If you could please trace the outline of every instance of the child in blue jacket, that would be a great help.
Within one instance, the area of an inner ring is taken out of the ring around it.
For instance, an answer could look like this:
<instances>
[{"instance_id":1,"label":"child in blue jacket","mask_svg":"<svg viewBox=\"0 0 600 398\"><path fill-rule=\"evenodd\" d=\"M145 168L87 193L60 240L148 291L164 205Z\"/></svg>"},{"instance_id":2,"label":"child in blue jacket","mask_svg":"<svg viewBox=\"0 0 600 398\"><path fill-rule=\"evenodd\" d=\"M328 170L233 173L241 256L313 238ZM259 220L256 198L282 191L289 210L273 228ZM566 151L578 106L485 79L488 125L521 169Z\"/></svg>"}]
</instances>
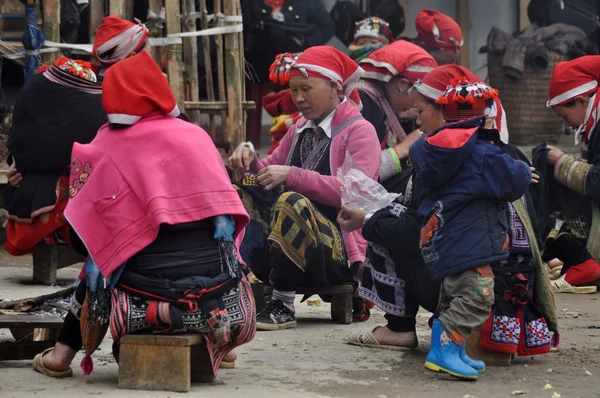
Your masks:
<instances>
[{"instance_id":1,"label":"child in blue jacket","mask_svg":"<svg viewBox=\"0 0 600 398\"><path fill-rule=\"evenodd\" d=\"M444 118L449 124L416 142L410 150L410 158L414 167L413 190L418 196L419 214L424 223L421 232L420 246L423 258L432 277L442 279L439 315L433 322L431 348L424 366L431 371L444 372L463 379L477 379L486 364L470 359L465 352L465 343L474 328L480 327L489 316L494 300L494 279L490 264L507 258L509 241L506 203L519 199L525 192L532 178L531 170L526 163L511 158L491 143L499 139L499 131L483 129L486 109L492 108L497 91L480 82L471 83L464 77L451 81L446 91L437 101L441 106Z\"/></svg>"}]
</instances>

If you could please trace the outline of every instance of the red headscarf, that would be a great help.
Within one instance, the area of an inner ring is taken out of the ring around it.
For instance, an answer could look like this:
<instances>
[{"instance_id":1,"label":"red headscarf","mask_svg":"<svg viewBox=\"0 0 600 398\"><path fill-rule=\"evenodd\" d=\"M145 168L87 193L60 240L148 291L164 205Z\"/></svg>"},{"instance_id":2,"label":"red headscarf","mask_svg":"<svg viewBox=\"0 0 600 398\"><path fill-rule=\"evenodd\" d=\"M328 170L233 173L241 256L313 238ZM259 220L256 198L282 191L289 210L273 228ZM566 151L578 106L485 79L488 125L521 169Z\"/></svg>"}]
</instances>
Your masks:
<instances>
[{"instance_id":1,"label":"red headscarf","mask_svg":"<svg viewBox=\"0 0 600 398\"><path fill-rule=\"evenodd\" d=\"M356 23L356 27L354 35L354 43L361 38L371 38L381 40L384 44L388 44L394 42L394 37L389 27L389 23L378 17L369 17Z\"/></svg>"},{"instance_id":2,"label":"red headscarf","mask_svg":"<svg viewBox=\"0 0 600 398\"><path fill-rule=\"evenodd\" d=\"M105 66L109 66L128 57L142 46L149 34L149 30L138 19L136 24L114 15L104 17L97 31L97 35L93 47L93 55L98 62ZM111 49L115 50L109 55L106 54Z\"/></svg>"},{"instance_id":3,"label":"red headscarf","mask_svg":"<svg viewBox=\"0 0 600 398\"><path fill-rule=\"evenodd\" d=\"M458 65L452 64L438 67L428 74L420 81L416 82L413 87L418 92L432 101L437 101L444 93L453 79L463 76L465 76L469 82L480 83L486 84L478 76L468 69ZM494 105L486 110L486 116L489 118L494 118L495 124L500 133L500 138L504 143L508 143L509 136L506 119L506 115L499 98L497 96L494 100Z\"/></svg>"},{"instance_id":4,"label":"red headscarf","mask_svg":"<svg viewBox=\"0 0 600 398\"><path fill-rule=\"evenodd\" d=\"M598 96L600 76L600 56L584 56L571 61L558 63L554 69L549 89L549 100L546 106L551 107L558 105L562 105L571 101L580 96L592 95L587 108L584 121L575 134L575 143L578 144L583 137L583 151L587 153L587 147L591 136L600 118L600 94Z\"/></svg>"},{"instance_id":5,"label":"red headscarf","mask_svg":"<svg viewBox=\"0 0 600 398\"><path fill-rule=\"evenodd\" d=\"M437 67L436 62L432 56L422 48L414 44L404 40L400 40L375 51L367 57L360 61L360 65L365 71L362 78L369 78L378 80L388 82L394 77L400 75L406 78L413 84L420 79L424 79L425 75Z\"/></svg>"},{"instance_id":6,"label":"red headscarf","mask_svg":"<svg viewBox=\"0 0 600 398\"><path fill-rule=\"evenodd\" d=\"M302 53L294 64L291 71L290 76L294 76L315 77L332 81L337 83L338 89L341 92L355 105L360 109L362 108L359 95L355 87L364 72L351 58L331 46L317 46L309 48Z\"/></svg>"},{"instance_id":7,"label":"red headscarf","mask_svg":"<svg viewBox=\"0 0 600 398\"><path fill-rule=\"evenodd\" d=\"M490 113L490 107L485 103L489 100L493 100L497 98L498 92L479 79L475 80L470 80L465 76L461 76L451 80L444 93L435 101L442 106L442 113L445 120L450 122L470 119L470 118L483 116L490 117L496 117Z\"/></svg>"},{"instance_id":8,"label":"red headscarf","mask_svg":"<svg viewBox=\"0 0 600 398\"><path fill-rule=\"evenodd\" d=\"M110 123L132 125L144 116L154 112L161 112L172 117L178 117L180 112L173 94L166 79L151 56L146 51L131 57L127 58L107 70L102 87L102 104Z\"/></svg>"},{"instance_id":9,"label":"red headscarf","mask_svg":"<svg viewBox=\"0 0 600 398\"><path fill-rule=\"evenodd\" d=\"M463 45L463 39L462 32L459 25L452 18L433 9L422 9L417 16L415 22L420 41L423 46L458 52L460 51Z\"/></svg>"}]
</instances>

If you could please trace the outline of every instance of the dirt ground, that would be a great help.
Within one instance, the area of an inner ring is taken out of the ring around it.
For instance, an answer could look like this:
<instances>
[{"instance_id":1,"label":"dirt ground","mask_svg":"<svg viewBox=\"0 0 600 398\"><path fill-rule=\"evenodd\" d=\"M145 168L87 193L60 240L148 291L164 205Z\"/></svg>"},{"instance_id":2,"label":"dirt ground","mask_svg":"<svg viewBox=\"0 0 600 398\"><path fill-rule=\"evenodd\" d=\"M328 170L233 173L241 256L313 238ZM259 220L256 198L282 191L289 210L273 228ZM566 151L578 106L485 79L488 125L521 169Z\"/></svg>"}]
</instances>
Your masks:
<instances>
[{"instance_id":1,"label":"dirt ground","mask_svg":"<svg viewBox=\"0 0 600 398\"><path fill-rule=\"evenodd\" d=\"M456 398L511 397L515 391L523 391L527 397L563 398L580 397L600 397L600 313L598 309L598 295L562 295L558 296L558 307L561 318L561 346L548 355L536 358L529 357L517 358L511 367L491 367L475 382L462 382L426 371L422 366L429 347L429 330L426 325L429 313L420 314L418 321L419 347L415 351L401 352L354 347L343 343L344 336L353 331L364 330L383 324L383 314L377 310L368 322L350 325L335 324L329 318L329 305L324 303L317 307L297 303L299 326L294 330L258 333L252 342L238 349L237 369L220 371L216 383L210 385L194 384L188 396L221 397L345 397L352 398L433 397ZM91 376L84 377L79 365L82 355L78 355L73 365L74 378L60 380L48 378L31 370L31 361L14 361L0 362L0 397L81 397L95 395L114 397L174 397L178 393L119 390L117 386L118 368L110 352L111 340L107 337L94 356L95 370ZM0 253L0 298L17 298L47 293L60 288L31 285L31 266L28 258L11 259ZM79 271L73 267L59 271L59 285L70 285ZM10 338L8 330L0 328L0 339ZM548 383L552 389L543 389Z\"/></svg>"}]
</instances>

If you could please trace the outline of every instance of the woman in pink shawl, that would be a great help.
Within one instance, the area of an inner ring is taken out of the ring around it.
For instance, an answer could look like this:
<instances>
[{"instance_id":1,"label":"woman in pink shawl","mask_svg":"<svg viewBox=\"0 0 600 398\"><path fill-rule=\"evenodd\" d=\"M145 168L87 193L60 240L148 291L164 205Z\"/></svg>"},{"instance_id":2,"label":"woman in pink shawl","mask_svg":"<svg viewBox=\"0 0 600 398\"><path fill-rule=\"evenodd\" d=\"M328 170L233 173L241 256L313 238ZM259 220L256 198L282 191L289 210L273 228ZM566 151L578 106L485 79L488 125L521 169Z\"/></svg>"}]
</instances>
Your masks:
<instances>
[{"instance_id":1,"label":"woman in pink shawl","mask_svg":"<svg viewBox=\"0 0 600 398\"><path fill-rule=\"evenodd\" d=\"M143 52L108 69L104 83L102 104L109 121L90 144L73 146L69 198L65 216L88 256L71 308L59 335L57 345L34 358L34 370L53 377L68 377L72 375L70 364L77 351L84 347L86 355L82 363L85 375L93 370L91 355L100 343L109 325L113 339L113 352L118 361L118 342L123 335L142 331L166 333L193 332L204 335L215 375L224 358L232 349L251 340L255 330L255 307L237 253L243 230L249 219L238 195L232 187L218 151L207 134L200 128L179 118L180 112L166 80L149 54Z\"/></svg>"}]
</instances>

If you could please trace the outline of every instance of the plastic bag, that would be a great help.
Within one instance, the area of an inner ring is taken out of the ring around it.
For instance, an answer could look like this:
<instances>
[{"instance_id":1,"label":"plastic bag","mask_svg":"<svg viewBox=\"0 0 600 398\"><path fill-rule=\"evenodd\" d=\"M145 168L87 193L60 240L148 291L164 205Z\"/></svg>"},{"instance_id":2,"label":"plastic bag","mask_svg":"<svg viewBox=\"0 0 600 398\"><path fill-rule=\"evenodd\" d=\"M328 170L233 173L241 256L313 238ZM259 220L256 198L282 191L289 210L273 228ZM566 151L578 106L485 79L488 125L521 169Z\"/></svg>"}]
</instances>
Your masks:
<instances>
[{"instance_id":1,"label":"plastic bag","mask_svg":"<svg viewBox=\"0 0 600 398\"><path fill-rule=\"evenodd\" d=\"M338 169L337 174L338 183L342 194L341 199L342 205L346 207L359 209L370 212L389 206L393 201L402 196L401 194L392 193L388 193L385 188L376 181L368 177L361 171L353 167L353 162L349 152L346 152L343 165Z\"/></svg>"}]
</instances>

